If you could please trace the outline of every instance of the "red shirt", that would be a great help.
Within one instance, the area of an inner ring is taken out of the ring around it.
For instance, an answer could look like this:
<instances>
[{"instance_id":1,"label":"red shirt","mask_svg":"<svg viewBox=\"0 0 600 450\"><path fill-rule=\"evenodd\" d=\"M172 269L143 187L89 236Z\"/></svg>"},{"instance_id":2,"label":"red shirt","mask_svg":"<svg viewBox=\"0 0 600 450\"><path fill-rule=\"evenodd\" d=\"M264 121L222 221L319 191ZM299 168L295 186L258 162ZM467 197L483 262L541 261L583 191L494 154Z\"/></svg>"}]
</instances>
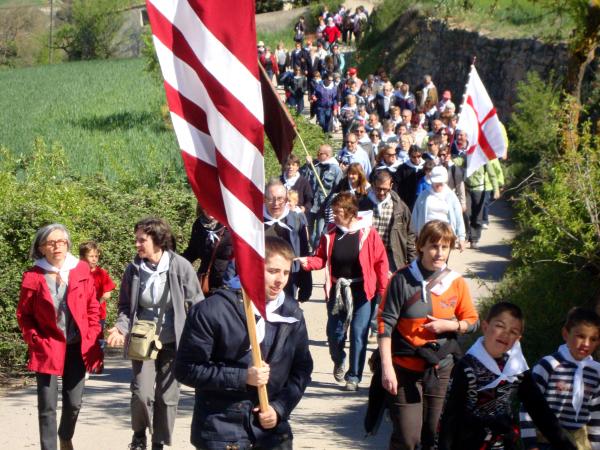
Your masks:
<instances>
[{"instance_id":1,"label":"red shirt","mask_svg":"<svg viewBox=\"0 0 600 450\"><path fill-rule=\"evenodd\" d=\"M115 285L113 281L108 274L107 271L98 266L91 273L93 277L96 291L96 297L99 302L105 293L109 292L115 289ZM105 320L107 315L106 310L106 302L100 302L100 320Z\"/></svg>"}]
</instances>

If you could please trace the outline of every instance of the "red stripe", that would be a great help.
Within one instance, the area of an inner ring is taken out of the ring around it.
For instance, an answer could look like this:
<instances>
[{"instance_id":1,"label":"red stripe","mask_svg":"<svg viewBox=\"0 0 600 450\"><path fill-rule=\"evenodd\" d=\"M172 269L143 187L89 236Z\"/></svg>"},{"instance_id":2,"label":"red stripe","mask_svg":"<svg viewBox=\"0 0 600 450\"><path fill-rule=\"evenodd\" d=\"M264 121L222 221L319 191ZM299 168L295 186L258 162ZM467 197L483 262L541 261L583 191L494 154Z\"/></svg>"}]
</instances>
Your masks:
<instances>
[{"instance_id":1,"label":"red stripe","mask_svg":"<svg viewBox=\"0 0 600 450\"><path fill-rule=\"evenodd\" d=\"M480 123L481 126L483 126L489 119L495 115L496 115L496 109L494 108L492 108Z\"/></svg>"},{"instance_id":2,"label":"red stripe","mask_svg":"<svg viewBox=\"0 0 600 450\"><path fill-rule=\"evenodd\" d=\"M164 84L166 95L170 110L174 113L185 119L185 120L199 130L210 135L205 111L193 102L185 97L178 91L165 81Z\"/></svg>"},{"instance_id":3,"label":"red stripe","mask_svg":"<svg viewBox=\"0 0 600 450\"><path fill-rule=\"evenodd\" d=\"M223 183L240 201L248 206L255 214L260 221L263 217L262 214L263 194L240 170L217 150L215 157L217 166L219 169L219 177ZM201 131L210 134L206 122L206 115L204 111L194 103L182 95L167 83L164 82L171 111L183 118Z\"/></svg>"},{"instance_id":4,"label":"red stripe","mask_svg":"<svg viewBox=\"0 0 600 450\"><path fill-rule=\"evenodd\" d=\"M153 34L180 59L190 66L197 74L207 91L210 98L217 109L246 139L254 144L262 154L263 144L263 126L249 110L233 95L203 66L179 29L160 13L153 5L149 3L148 12L152 25Z\"/></svg>"},{"instance_id":5,"label":"red stripe","mask_svg":"<svg viewBox=\"0 0 600 450\"><path fill-rule=\"evenodd\" d=\"M258 67L256 62L257 56L256 48L255 13L254 1L242 0L189 0L189 4L205 25L236 57L258 80Z\"/></svg>"},{"instance_id":6,"label":"red stripe","mask_svg":"<svg viewBox=\"0 0 600 450\"><path fill-rule=\"evenodd\" d=\"M471 96L467 96L467 102L471 107L475 115L477 120L478 130L478 144L489 161L497 158L497 156L491 147L485 135L482 127L485 121L489 120L490 116L490 113L492 113L492 117L496 112L495 108L492 108L485 117L484 121L480 121L477 110L475 109L473 100ZM469 149L468 153L471 153L475 151L474 147Z\"/></svg>"}]
</instances>

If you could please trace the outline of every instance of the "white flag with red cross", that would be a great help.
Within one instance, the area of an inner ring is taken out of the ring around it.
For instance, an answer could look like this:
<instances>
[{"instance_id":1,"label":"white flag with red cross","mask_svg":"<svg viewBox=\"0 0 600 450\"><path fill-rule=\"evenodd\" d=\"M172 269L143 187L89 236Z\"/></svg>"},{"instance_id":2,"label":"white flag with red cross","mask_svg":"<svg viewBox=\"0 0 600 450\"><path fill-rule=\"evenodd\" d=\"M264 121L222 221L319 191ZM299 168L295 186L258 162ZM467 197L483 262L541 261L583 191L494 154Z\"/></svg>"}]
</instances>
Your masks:
<instances>
[{"instance_id":1,"label":"white flag with red cross","mask_svg":"<svg viewBox=\"0 0 600 450\"><path fill-rule=\"evenodd\" d=\"M504 157L507 150L506 140L503 135L502 126L492 102L474 66L472 64L457 128L465 132L468 140L468 148L466 153L467 177L490 160Z\"/></svg>"}]
</instances>

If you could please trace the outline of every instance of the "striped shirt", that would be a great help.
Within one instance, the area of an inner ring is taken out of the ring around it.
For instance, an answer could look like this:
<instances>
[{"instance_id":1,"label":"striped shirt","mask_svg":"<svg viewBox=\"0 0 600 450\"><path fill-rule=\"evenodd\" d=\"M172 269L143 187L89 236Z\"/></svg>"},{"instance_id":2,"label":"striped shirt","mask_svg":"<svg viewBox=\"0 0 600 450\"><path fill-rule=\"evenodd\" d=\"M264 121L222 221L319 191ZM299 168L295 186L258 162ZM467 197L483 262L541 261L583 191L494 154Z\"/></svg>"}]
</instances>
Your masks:
<instances>
[{"instance_id":1,"label":"striped shirt","mask_svg":"<svg viewBox=\"0 0 600 450\"><path fill-rule=\"evenodd\" d=\"M567 430L574 431L586 425L589 440L592 448L596 449L600 448L600 364L595 363L584 368L583 377L585 386L583 403L578 417L572 405L573 391L573 381L576 370L575 364L566 360L558 351L541 359L532 370L534 380L544 395L550 408L559 420L560 424ZM522 437L527 448L536 445L536 431L529 415L522 410L520 416L521 421Z\"/></svg>"}]
</instances>

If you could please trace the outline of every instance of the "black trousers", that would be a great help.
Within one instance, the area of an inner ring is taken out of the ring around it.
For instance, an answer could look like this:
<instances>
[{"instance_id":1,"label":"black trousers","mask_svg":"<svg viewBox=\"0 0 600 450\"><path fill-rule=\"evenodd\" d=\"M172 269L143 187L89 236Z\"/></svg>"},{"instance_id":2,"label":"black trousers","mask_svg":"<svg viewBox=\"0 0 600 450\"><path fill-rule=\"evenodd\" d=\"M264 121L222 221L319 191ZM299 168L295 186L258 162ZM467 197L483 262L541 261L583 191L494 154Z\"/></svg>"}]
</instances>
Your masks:
<instances>
[{"instance_id":1,"label":"black trousers","mask_svg":"<svg viewBox=\"0 0 600 450\"><path fill-rule=\"evenodd\" d=\"M62 409L60 423L57 434L57 421L56 412L58 400L58 376L40 373L36 373L37 387L39 429L41 446L41 450L57 450L57 435L62 440L72 440L78 416L81 406L85 380L85 367L82 359L80 342L67 346L64 373L62 377Z\"/></svg>"}]
</instances>

